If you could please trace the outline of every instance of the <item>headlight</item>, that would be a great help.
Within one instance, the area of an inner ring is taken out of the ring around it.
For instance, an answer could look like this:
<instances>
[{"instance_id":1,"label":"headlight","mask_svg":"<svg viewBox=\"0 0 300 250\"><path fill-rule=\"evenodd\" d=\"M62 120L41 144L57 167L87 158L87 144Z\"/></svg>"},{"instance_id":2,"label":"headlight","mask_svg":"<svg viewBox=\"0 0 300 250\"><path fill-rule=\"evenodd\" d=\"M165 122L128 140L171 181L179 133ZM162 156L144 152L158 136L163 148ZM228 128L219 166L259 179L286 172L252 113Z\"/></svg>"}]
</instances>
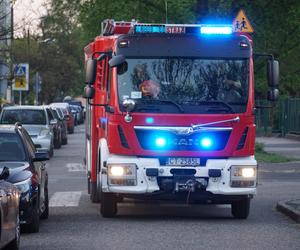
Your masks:
<instances>
[{"instance_id":1,"label":"headlight","mask_svg":"<svg viewBox=\"0 0 300 250\"><path fill-rule=\"evenodd\" d=\"M49 134L50 132L50 130L48 129L42 129L40 133L40 136L45 136Z\"/></svg>"},{"instance_id":2,"label":"headlight","mask_svg":"<svg viewBox=\"0 0 300 250\"><path fill-rule=\"evenodd\" d=\"M113 165L108 165L108 179L109 185L122 185L131 186L136 185L136 165L134 164L111 164Z\"/></svg>"},{"instance_id":3,"label":"headlight","mask_svg":"<svg viewBox=\"0 0 300 250\"><path fill-rule=\"evenodd\" d=\"M25 193L29 191L31 186L31 179L29 179L31 178L27 179L21 182L15 183L14 184L18 189L20 192L21 193Z\"/></svg>"},{"instance_id":4,"label":"headlight","mask_svg":"<svg viewBox=\"0 0 300 250\"><path fill-rule=\"evenodd\" d=\"M257 171L257 167L255 166L231 166L231 187L255 187L256 185Z\"/></svg>"}]
</instances>

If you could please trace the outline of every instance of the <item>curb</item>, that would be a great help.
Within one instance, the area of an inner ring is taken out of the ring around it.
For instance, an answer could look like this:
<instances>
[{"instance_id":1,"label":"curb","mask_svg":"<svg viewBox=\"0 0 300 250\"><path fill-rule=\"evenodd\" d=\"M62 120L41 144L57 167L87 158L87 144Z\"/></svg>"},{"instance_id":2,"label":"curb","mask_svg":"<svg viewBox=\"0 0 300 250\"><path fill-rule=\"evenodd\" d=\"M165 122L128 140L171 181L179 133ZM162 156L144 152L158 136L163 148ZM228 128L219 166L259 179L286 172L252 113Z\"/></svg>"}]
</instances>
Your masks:
<instances>
[{"instance_id":1,"label":"curb","mask_svg":"<svg viewBox=\"0 0 300 250\"><path fill-rule=\"evenodd\" d=\"M298 206L299 208L300 204L300 200L293 200L289 201L282 201L277 203L276 209L284 214L288 216L292 219L296 221L298 223L300 223L300 210L296 208Z\"/></svg>"}]
</instances>

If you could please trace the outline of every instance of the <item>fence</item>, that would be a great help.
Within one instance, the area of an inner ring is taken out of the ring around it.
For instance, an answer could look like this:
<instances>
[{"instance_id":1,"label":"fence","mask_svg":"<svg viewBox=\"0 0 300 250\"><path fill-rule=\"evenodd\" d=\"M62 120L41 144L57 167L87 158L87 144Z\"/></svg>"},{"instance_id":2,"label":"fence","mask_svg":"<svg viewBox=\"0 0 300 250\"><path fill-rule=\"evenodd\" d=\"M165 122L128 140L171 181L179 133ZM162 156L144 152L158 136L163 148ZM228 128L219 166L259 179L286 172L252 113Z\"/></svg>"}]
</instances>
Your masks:
<instances>
[{"instance_id":1,"label":"fence","mask_svg":"<svg viewBox=\"0 0 300 250\"><path fill-rule=\"evenodd\" d=\"M276 105L272 108L257 108L256 112L256 116L257 134L262 135L269 135L272 133L279 133L284 137L287 133L300 134L300 98L285 98L279 100ZM269 102L265 100L256 100L256 107L270 106Z\"/></svg>"}]
</instances>

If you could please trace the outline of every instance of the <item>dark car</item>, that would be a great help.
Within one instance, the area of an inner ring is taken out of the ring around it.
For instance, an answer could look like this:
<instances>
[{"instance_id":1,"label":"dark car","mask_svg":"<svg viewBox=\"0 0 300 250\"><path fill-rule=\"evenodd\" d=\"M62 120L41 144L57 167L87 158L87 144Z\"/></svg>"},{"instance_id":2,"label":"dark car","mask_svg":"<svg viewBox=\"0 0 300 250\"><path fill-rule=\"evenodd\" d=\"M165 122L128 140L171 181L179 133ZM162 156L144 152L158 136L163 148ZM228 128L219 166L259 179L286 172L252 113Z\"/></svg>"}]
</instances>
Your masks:
<instances>
[{"instance_id":1,"label":"dark car","mask_svg":"<svg viewBox=\"0 0 300 250\"><path fill-rule=\"evenodd\" d=\"M5 167L1 170L0 179L0 250L6 245L6 249L19 249L20 234L19 213L19 192L17 188L12 184L4 180L9 177L9 169Z\"/></svg>"},{"instance_id":2,"label":"dark car","mask_svg":"<svg viewBox=\"0 0 300 250\"><path fill-rule=\"evenodd\" d=\"M79 123L79 115L80 115L78 110L77 107L78 106L70 105L70 109L74 117L75 122L75 126L77 126Z\"/></svg>"},{"instance_id":3,"label":"dark car","mask_svg":"<svg viewBox=\"0 0 300 250\"><path fill-rule=\"evenodd\" d=\"M49 159L49 154L45 151L37 151L28 133L18 122L16 125L0 125L0 168L8 167L10 171L9 177L5 180L13 184L19 189L20 195L20 222L22 230L29 232L38 232L39 230L40 218L44 219L48 218L49 214L48 185L48 175L44 161Z\"/></svg>"},{"instance_id":4,"label":"dark car","mask_svg":"<svg viewBox=\"0 0 300 250\"><path fill-rule=\"evenodd\" d=\"M69 134L73 134L74 132L75 120L70 108L70 105L67 103L51 103L50 106L53 107L58 107L62 110L64 117L67 122L68 132Z\"/></svg>"},{"instance_id":5,"label":"dark car","mask_svg":"<svg viewBox=\"0 0 300 250\"><path fill-rule=\"evenodd\" d=\"M61 124L58 120L57 117L54 112L49 106L45 106L46 111L49 118L50 124L50 126L52 126L54 138L54 147L55 149L59 149L61 147L62 143L62 131Z\"/></svg>"},{"instance_id":6,"label":"dark car","mask_svg":"<svg viewBox=\"0 0 300 250\"><path fill-rule=\"evenodd\" d=\"M64 99L64 102L70 103L68 104L71 105L76 106L79 113L78 120L79 118L79 124L83 123L84 121L85 116L84 113L84 108L81 101L80 100L70 99L66 98L68 99Z\"/></svg>"},{"instance_id":7,"label":"dark car","mask_svg":"<svg viewBox=\"0 0 300 250\"><path fill-rule=\"evenodd\" d=\"M61 109L57 107L53 107L51 108L52 110L54 115L57 120L61 130L61 135L62 145L66 145L68 141L67 134L68 133L67 122L65 118L64 117L63 113Z\"/></svg>"}]
</instances>

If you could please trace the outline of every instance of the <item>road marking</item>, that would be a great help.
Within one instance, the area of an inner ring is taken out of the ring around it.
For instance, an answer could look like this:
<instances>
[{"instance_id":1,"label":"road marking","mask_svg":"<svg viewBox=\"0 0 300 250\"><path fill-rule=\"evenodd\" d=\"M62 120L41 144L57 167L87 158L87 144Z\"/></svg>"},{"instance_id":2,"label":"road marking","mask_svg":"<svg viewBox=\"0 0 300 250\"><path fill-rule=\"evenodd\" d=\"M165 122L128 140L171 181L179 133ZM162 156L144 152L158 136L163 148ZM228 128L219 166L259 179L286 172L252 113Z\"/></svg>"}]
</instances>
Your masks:
<instances>
[{"instance_id":1,"label":"road marking","mask_svg":"<svg viewBox=\"0 0 300 250\"><path fill-rule=\"evenodd\" d=\"M51 207L75 207L79 206L79 201L81 197L82 192L80 191L76 192L58 192L54 193L50 200L49 205Z\"/></svg>"},{"instance_id":2,"label":"road marking","mask_svg":"<svg viewBox=\"0 0 300 250\"><path fill-rule=\"evenodd\" d=\"M83 164L79 163L67 163L66 166L67 169L68 167L68 171L71 172L85 172L86 170L85 166Z\"/></svg>"}]
</instances>

